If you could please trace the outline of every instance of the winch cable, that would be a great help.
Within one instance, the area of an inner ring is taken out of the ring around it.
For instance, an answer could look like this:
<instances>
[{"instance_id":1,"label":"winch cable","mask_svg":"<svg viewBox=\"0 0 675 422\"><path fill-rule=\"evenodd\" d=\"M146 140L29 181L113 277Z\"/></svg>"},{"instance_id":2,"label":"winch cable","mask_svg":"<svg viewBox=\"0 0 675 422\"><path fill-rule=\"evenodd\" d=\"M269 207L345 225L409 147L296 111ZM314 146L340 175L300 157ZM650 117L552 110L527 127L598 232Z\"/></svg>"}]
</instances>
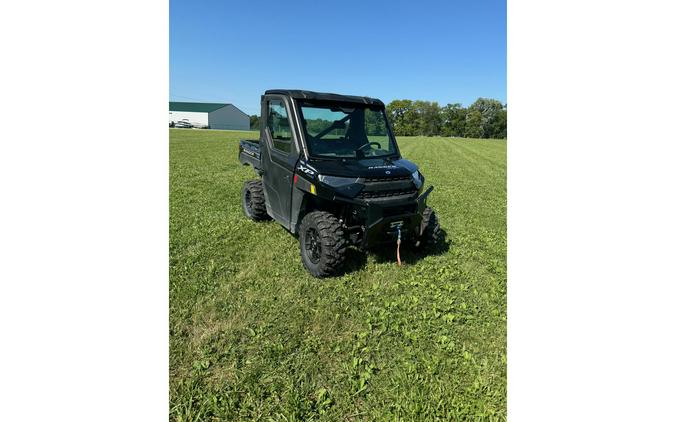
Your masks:
<instances>
[{"instance_id":1,"label":"winch cable","mask_svg":"<svg viewBox=\"0 0 675 422\"><path fill-rule=\"evenodd\" d=\"M397 229L398 233L397 242L397 250L396 248L397 262L400 267L401 265L400 251L401 239L401 234L400 225Z\"/></svg>"}]
</instances>

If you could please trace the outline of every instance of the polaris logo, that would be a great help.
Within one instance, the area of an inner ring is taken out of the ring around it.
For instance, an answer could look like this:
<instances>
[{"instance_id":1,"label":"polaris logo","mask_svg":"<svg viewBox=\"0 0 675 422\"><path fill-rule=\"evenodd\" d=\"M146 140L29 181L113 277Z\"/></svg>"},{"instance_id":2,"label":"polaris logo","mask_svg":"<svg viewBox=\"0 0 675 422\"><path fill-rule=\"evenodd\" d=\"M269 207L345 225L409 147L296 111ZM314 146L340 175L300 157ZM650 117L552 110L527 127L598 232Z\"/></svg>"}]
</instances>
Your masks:
<instances>
[{"instance_id":1,"label":"polaris logo","mask_svg":"<svg viewBox=\"0 0 675 422\"><path fill-rule=\"evenodd\" d=\"M390 175L391 173L392 172L388 170L384 172L386 173L384 174Z\"/></svg>"}]
</instances>

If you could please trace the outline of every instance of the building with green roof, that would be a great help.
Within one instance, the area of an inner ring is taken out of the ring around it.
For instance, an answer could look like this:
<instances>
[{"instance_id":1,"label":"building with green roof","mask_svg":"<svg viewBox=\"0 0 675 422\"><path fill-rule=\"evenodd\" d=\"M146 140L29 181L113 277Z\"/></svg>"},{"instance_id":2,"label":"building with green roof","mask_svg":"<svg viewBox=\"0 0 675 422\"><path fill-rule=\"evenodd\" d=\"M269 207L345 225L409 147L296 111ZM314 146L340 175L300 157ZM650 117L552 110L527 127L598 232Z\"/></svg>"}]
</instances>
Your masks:
<instances>
[{"instance_id":1,"label":"building with green roof","mask_svg":"<svg viewBox=\"0 0 675 422\"><path fill-rule=\"evenodd\" d=\"M244 130L250 130L250 117L232 104L226 103L208 103L186 102L169 102L169 123L187 122L196 127L215 129Z\"/></svg>"}]
</instances>

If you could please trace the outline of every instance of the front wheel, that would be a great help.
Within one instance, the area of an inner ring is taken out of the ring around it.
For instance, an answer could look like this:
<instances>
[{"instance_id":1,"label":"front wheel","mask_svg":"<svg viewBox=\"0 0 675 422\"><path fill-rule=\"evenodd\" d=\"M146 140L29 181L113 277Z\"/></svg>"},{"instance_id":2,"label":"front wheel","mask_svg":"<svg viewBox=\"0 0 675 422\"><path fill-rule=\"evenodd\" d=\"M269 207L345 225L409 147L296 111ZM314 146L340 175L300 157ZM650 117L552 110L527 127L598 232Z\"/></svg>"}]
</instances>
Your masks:
<instances>
[{"instance_id":1,"label":"front wheel","mask_svg":"<svg viewBox=\"0 0 675 422\"><path fill-rule=\"evenodd\" d=\"M310 274L316 277L325 277L337 274L342 270L346 255L347 245L347 237L338 219L329 212L315 211L305 215L299 229L299 236L301 257L303 264Z\"/></svg>"},{"instance_id":2,"label":"front wheel","mask_svg":"<svg viewBox=\"0 0 675 422\"><path fill-rule=\"evenodd\" d=\"M420 239L419 246L430 248L441 242L441 228L437 217L434 211L431 207L426 207L422 215L422 223L421 225L422 231L420 235Z\"/></svg>"}]
</instances>

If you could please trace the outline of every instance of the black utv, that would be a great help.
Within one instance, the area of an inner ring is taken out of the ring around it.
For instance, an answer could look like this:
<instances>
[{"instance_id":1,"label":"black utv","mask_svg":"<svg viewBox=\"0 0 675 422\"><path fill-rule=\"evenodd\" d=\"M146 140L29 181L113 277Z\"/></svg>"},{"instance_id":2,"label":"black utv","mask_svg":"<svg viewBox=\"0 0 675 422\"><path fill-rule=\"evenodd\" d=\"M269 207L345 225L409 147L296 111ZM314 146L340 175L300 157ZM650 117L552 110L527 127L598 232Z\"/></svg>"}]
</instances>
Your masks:
<instances>
[{"instance_id":1,"label":"black utv","mask_svg":"<svg viewBox=\"0 0 675 422\"><path fill-rule=\"evenodd\" d=\"M239 160L245 165L251 165L260 179L245 182L242 192L242 202L245 215L254 220L274 219L299 238L302 262L311 274L318 277L330 276L340 272L345 261L347 247L351 245L364 250L383 243L393 243L399 240L411 242L418 246L428 246L439 241L440 227L434 211L426 205L426 199L433 187L424 188L424 178L415 164L402 158L385 113L384 105L379 99L295 90L267 90L261 99L260 140L241 140L239 148Z\"/></svg>"}]
</instances>

